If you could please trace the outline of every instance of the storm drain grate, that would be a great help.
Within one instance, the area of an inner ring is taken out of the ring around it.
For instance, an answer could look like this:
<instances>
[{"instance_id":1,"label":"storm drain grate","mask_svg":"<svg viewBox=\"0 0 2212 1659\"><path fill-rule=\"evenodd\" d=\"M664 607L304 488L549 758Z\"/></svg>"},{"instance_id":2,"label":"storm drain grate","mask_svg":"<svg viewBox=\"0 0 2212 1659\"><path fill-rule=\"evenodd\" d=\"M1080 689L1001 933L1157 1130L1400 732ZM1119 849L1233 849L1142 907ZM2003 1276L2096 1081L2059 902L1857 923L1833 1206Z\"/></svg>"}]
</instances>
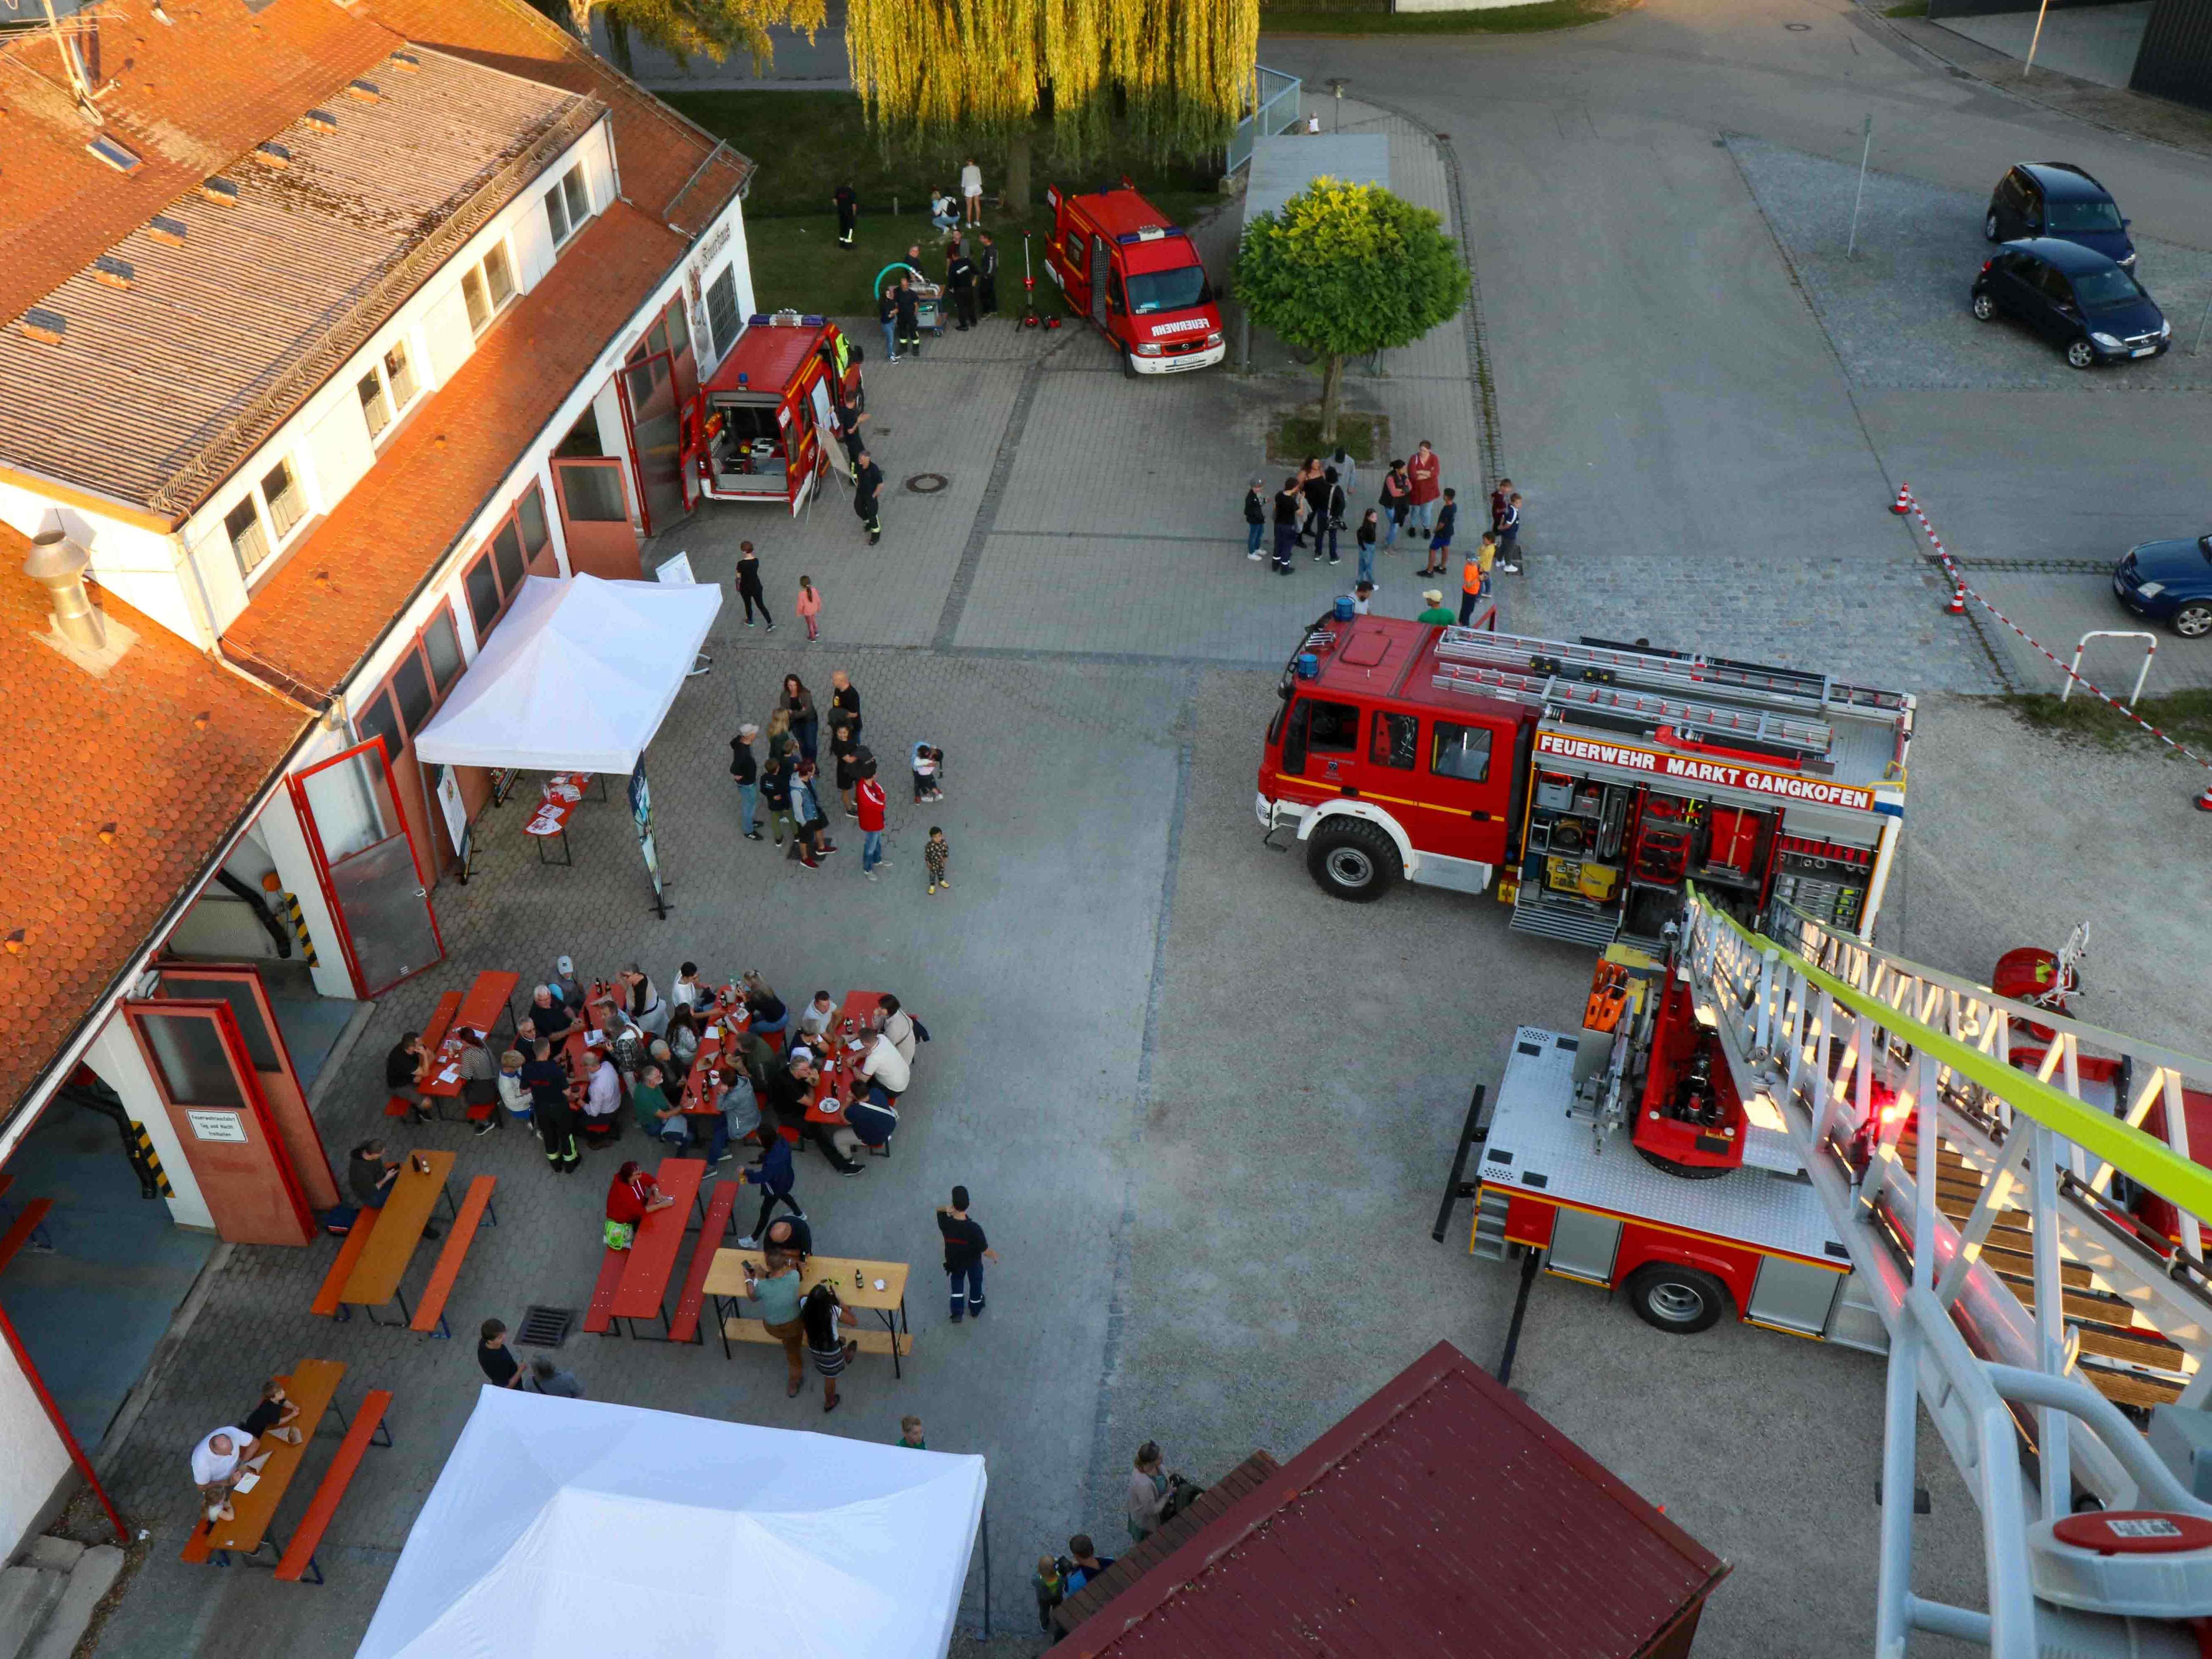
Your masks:
<instances>
[{"instance_id":1,"label":"storm drain grate","mask_svg":"<svg viewBox=\"0 0 2212 1659\"><path fill-rule=\"evenodd\" d=\"M515 1346L558 1348L563 1344L574 1320L574 1310L532 1304L525 1310L519 1332L513 1340Z\"/></svg>"}]
</instances>

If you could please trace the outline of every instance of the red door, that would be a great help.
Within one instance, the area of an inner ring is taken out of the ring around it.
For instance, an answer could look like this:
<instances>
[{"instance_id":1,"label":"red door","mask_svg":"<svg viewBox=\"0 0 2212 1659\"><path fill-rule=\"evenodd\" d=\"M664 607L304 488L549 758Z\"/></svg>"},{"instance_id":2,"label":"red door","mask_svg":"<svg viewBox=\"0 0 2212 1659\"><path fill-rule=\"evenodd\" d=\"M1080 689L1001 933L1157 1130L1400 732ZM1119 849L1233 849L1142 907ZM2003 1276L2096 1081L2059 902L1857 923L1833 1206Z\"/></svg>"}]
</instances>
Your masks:
<instances>
[{"instance_id":1,"label":"red door","mask_svg":"<svg viewBox=\"0 0 2212 1659\"><path fill-rule=\"evenodd\" d=\"M1517 727L1513 720L1487 720L1471 709L1455 720L1434 718L1425 720L1420 754L1420 795L1431 809L1420 814L1419 846L1425 850L1494 865L1504 863L1513 802L1513 756Z\"/></svg>"},{"instance_id":2,"label":"red door","mask_svg":"<svg viewBox=\"0 0 2212 1659\"><path fill-rule=\"evenodd\" d=\"M166 963L158 965L159 982L154 996L161 1001L227 1002L264 1098L277 1128L295 1176L311 1207L326 1210L340 1201L326 1153L260 975L252 966Z\"/></svg>"},{"instance_id":3,"label":"red door","mask_svg":"<svg viewBox=\"0 0 2212 1659\"><path fill-rule=\"evenodd\" d=\"M398 800L380 737L290 776L288 781L358 996L370 999L443 959L442 941L428 894L428 881Z\"/></svg>"},{"instance_id":4,"label":"red door","mask_svg":"<svg viewBox=\"0 0 2212 1659\"><path fill-rule=\"evenodd\" d=\"M229 1001L126 1001L122 1006L221 1238L230 1243L300 1245L314 1237L313 1218L281 1131L270 1109Z\"/></svg>"},{"instance_id":5,"label":"red door","mask_svg":"<svg viewBox=\"0 0 2212 1659\"><path fill-rule=\"evenodd\" d=\"M673 365L669 352L646 355L626 365L615 375L628 432L645 532L648 537L669 530L690 511L693 496L683 477L683 441Z\"/></svg>"},{"instance_id":6,"label":"red door","mask_svg":"<svg viewBox=\"0 0 2212 1659\"><path fill-rule=\"evenodd\" d=\"M679 470L684 512L689 513L696 507L702 489L702 469L705 464L706 447L703 437L703 398L695 397L684 404L679 412Z\"/></svg>"}]
</instances>

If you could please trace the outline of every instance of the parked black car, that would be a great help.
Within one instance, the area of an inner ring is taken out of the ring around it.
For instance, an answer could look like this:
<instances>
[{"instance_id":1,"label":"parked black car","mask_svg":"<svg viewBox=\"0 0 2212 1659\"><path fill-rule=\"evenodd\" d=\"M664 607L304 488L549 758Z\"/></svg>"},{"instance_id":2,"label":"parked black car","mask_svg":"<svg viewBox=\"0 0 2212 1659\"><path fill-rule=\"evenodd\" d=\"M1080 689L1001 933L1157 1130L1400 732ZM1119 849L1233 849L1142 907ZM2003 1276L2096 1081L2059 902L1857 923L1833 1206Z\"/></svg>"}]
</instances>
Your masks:
<instances>
[{"instance_id":1,"label":"parked black car","mask_svg":"<svg viewBox=\"0 0 2212 1659\"><path fill-rule=\"evenodd\" d=\"M2078 369L2120 360L2162 355L2170 343L2171 325L2134 277L2111 259L2072 241L2041 238L2009 243L1984 264L1971 289L1972 314L1986 323L2002 313L2016 318L2062 347L2068 362Z\"/></svg>"},{"instance_id":2,"label":"parked black car","mask_svg":"<svg viewBox=\"0 0 2212 1659\"><path fill-rule=\"evenodd\" d=\"M2123 557L2113 572L2112 583L2117 598L2136 616L2166 623L2178 635L2195 640L2212 634L2212 534L2189 539L2160 540L2137 544Z\"/></svg>"},{"instance_id":3,"label":"parked black car","mask_svg":"<svg viewBox=\"0 0 2212 1659\"><path fill-rule=\"evenodd\" d=\"M2045 236L2075 242L2104 255L2125 270L2134 270L2138 256L2126 232L2130 221L2122 216L2112 195L2087 171L2071 163L2023 163L2011 167L1995 189L1984 222L1984 237L1993 242Z\"/></svg>"}]
</instances>

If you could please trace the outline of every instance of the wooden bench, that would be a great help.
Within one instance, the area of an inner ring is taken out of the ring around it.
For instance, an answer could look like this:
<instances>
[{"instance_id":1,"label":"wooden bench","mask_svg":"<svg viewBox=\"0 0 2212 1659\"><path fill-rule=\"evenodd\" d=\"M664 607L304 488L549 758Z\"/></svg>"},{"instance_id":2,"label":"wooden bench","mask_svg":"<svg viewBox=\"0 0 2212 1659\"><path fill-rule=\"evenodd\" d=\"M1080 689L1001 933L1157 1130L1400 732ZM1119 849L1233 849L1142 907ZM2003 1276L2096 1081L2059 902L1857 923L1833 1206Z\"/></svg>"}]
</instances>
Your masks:
<instances>
[{"instance_id":1,"label":"wooden bench","mask_svg":"<svg viewBox=\"0 0 2212 1659\"><path fill-rule=\"evenodd\" d=\"M327 1413L346 1367L342 1362L307 1358L298 1363L284 1381L289 1396L300 1410L293 1425L302 1431L298 1444L271 1441L257 1485L250 1491L232 1494L233 1519L216 1522L198 1521L179 1559L186 1564L199 1565L214 1559L218 1565L228 1566L228 1555L234 1549L250 1559L265 1547L267 1528L324 1416Z\"/></svg>"},{"instance_id":2,"label":"wooden bench","mask_svg":"<svg viewBox=\"0 0 2212 1659\"><path fill-rule=\"evenodd\" d=\"M516 1025L511 1000L520 982L519 973L488 970L478 974L458 1008L453 1024L477 1031L489 1042L502 1014L507 1018L512 1035Z\"/></svg>"},{"instance_id":3,"label":"wooden bench","mask_svg":"<svg viewBox=\"0 0 2212 1659\"><path fill-rule=\"evenodd\" d=\"M320 1585L325 1581L316 1559L317 1548L366 1450L376 1434L382 1431L382 1446L392 1447L392 1439L382 1419L394 1396L389 1390L370 1390L351 1420L340 1447L281 1558L273 1576L282 1582L297 1582L312 1571L312 1583Z\"/></svg>"},{"instance_id":4,"label":"wooden bench","mask_svg":"<svg viewBox=\"0 0 2212 1659\"><path fill-rule=\"evenodd\" d=\"M52 1206L52 1200L41 1198L25 1204L4 1235L0 1235L0 1268L3 1268L13 1257L40 1232L46 1217ZM45 1242L45 1248L52 1249L51 1242Z\"/></svg>"},{"instance_id":5,"label":"wooden bench","mask_svg":"<svg viewBox=\"0 0 2212 1659\"><path fill-rule=\"evenodd\" d=\"M369 1208L361 1208L339 1248L337 1258L311 1304L311 1311L320 1316L349 1319L351 1314L342 1307L341 1294L369 1237L380 1211Z\"/></svg>"},{"instance_id":6,"label":"wooden bench","mask_svg":"<svg viewBox=\"0 0 2212 1659\"><path fill-rule=\"evenodd\" d=\"M729 1229L732 1210L741 1186L738 1182L718 1182L710 1198L669 1334L671 1341L687 1342L700 1340L698 1328L705 1293L705 1281L722 1238ZM723 1340L727 1358L727 1338Z\"/></svg>"},{"instance_id":7,"label":"wooden bench","mask_svg":"<svg viewBox=\"0 0 2212 1659\"><path fill-rule=\"evenodd\" d=\"M762 1320L739 1316L729 1316L723 1323L725 1340L781 1346L781 1340L769 1331ZM841 1333L847 1340L856 1343L860 1352L890 1354L894 1352L892 1334L885 1330L841 1324ZM909 1357L913 1351L911 1333L902 1332L896 1335L896 1353Z\"/></svg>"},{"instance_id":8,"label":"wooden bench","mask_svg":"<svg viewBox=\"0 0 2212 1659\"><path fill-rule=\"evenodd\" d=\"M498 1224L490 1201L496 1178L485 1174L473 1178L410 1322L410 1330L448 1340L451 1334L443 1310L481 1220L488 1213L492 1225Z\"/></svg>"},{"instance_id":9,"label":"wooden bench","mask_svg":"<svg viewBox=\"0 0 2212 1659\"><path fill-rule=\"evenodd\" d=\"M603 1262L581 1328L585 1334L606 1334L611 1327L612 1305L628 1267L629 1251L609 1249L604 1252Z\"/></svg>"}]
</instances>

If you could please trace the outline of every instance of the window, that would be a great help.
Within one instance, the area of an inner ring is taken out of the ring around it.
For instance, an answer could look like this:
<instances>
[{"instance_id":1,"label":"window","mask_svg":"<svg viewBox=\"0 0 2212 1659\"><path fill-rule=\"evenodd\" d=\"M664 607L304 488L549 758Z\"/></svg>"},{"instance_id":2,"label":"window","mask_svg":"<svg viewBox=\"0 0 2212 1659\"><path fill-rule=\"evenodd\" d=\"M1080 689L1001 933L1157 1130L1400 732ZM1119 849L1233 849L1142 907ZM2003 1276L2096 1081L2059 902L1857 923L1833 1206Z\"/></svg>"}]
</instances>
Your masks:
<instances>
[{"instance_id":1,"label":"window","mask_svg":"<svg viewBox=\"0 0 2212 1659\"><path fill-rule=\"evenodd\" d=\"M404 340L394 342L383 356L382 362L392 403L396 410L404 410L411 403L416 393L417 388Z\"/></svg>"},{"instance_id":2,"label":"window","mask_svg":"<svg viewBox=\"0 0 2212 1659\"><path fill-rule=\"evenodd\" d=\"M305 517L307 510L304 496L287 461L280 459L262 479L262 493L278 544L283 542Z\"/></svg>"},{"instance_id":3,"label":"window","mask_svg":"<svg viewBox=\"0 0 2212 1659\"><path fill-rule=\"evenodd\" d=\"M2065 276L2055 267L2046 264L2040 267L2036 281L2042 294L2055 306L2063 308L2072 308L2075 303L2075 296Z\"/></svg>"},{"instance_id":4,"label":"window","mask_svg":"<svg viewBox=\"0 0 2212 1659\"><path fill-rule=\"evenodd\" d=\"M580 163L570 169L562 180L561 190L566 203L568 214L573 223L580 227L591 213L588 188L583 166Z\"/></svg>"},{"instance_id":5,"label":"window","mask_svg":"<svg viewBox=\"0 0 2212 1659\"><path fill-rule=\"evenodd\" d=\"M379 438L392 422L392 410L382 380L376 369L373 367L357 383L357 392L372 441Z\"/></svg>"},{"instance_id":6,"label":"window","mask_svg":"<svg viewBox=\"0 0 2212 1659\"><path fill-rule=\"evenodd\" d=\"M667 347L674 356L680 356L690 349L690 334L685 317L681 293L671 302L667 311Z\"/></svg>"},{"instance_id":7,"label":"window","mask_svg":"<svg viewBox=\"0 0 2212 1659\"><path fill-rule=\"evenodd\" d=\"M480 264L463 274L462 290L472 331L480 333L515 293L511 270L503 245L493 247Z\"/></svg>"},{"instance_id":8,"label":"window","mask_svg":"<svg viewBox=\"0 0 2212 1659\"><path fill-rule=\"evenodd\" d=\"M471 567L465 579L465 589L478 645L487 639L501 611L501 595L489 551Z\"/></svg>"},{"instance_id":9,"label":"window","mask_svg":"<svg viewBox=\"0 0 2212 1659\"><path fill-rule=\"evenodd\" d=\"M526 573L521 522L526 507L534 518L537 544L542 547L547 537L542 505L534 489L518 503L517 511L495 530L489 542L464 577L464 588L479 646L485 641L505 608L515 599Z\"/></svg>"},{"instance_id":10,"label":"window","mask_svg":"<svg viewBox=\"0 0 2212 1659\"><path fill-rule=\"evenodd\" d=\"M1480 783L1486 781L1490 765L1492 734L1488 727L1469 727L1439 720L1433 724L1431 769L1434 775Z\"/></svg>"},{"instance_id":11,"label":"window","mask_svg":"<svg viewBox=\"0 0 2212 1659\"><path fill-rule=\"evenodd\" d=\"M1351 753L1356 750L1359 712L1355 706L1316 701L1312 705L1309 738L1310 748L1316 752Z\"/></svg>"},{"instance_id":12,"label":"window","mask_svg":"<svg viewBox=\"0 0 2212 1659\"><path fill-rule=\"evenodd\" d=\"M249 576L268 558L270 545L253 498L249 495L227 514L223 522L242 576Z\"/></svg>"},{"instance_id":13,"label":"window","mask_svg":"<svg viewBox=\"0 0 2212 1659\"><path fill-rule=\"evenodd\" d=\"M1195 264L1177 269L1134 275L1129 278L1128 291L1134 313L1140 314L1192 308L1210 303L1212 296L1202 266Z\"/></svg>"},{"instance_id":14,"label":"window","mask_svg":"<svg viewBox=\"0 0 2212 1659\"><path fill-rule=\"evenodd\" d=\"M366 744L373 736L385 738L385 760L394 761L400 758L400 750L407 747L407 738L400 731L400 718L392 711L392 692L380 690L354 723L354 730L361 733L361 741Z\"/></svg>"},{"instance_id":15,"label":"window","mask_svg":"<svg viewBox=\"0 0 2212 1659\"><path fill-rule=\"evenodd\" d=\"M657 323L648 331L644 349L650 354L665 354L670 349L668 331L665 320Z\"/></svg>"},{"instance_id":16,"label":"window","mask_svg":"<svg viewBox=\"0 0 2212 1659\"><path fill-rule=\"evenodd\" d=\"M442 607L422 633L424 652L434 685L441 693L450 691L464 665L455 624L450 610Z\"/></svg>"},{"instance_id":17,"label":"window","mask_svg":"<svg viewBox=\"0 0 2212 1659\"><path fill-rule=\"evenodd\" d=\"M734 265L726 267L708 286L705 297L710 332L716 357L727 355L736 343L742 329L734 279Z\"/></svg>"},{"instance_id":18,"label":"window","mask_svg":"<svg viewBox=\"0 0 2212 1659\"><path fill-rule=\"evenodd\" d=\"M580 522L620 522L627 520L627 509L617 466L571 465L558 469L567 520Z\"/></svg>"},{"instance_id":19,"label":"window","mask_svg":"<svg viewBox=\"0 0 2212 1659\"><path fill-rule=\"evenodd\" d=\"M549 538L549 529L543 498L534 484L518 504L517 520L526 555L533 559L544 547Z\"/></svg>"},{"instance_id":20,"label":"window","mask_svg":"<svg viewBox=\"0 0 2212 1659\"><path fill-rule=\"evenodd\" d=\"M510 600L520 586L524 574L524 559L514 523L511 520L501 526L491 542L494 562L502 592Z\"/></svg>"},{"instance_id":21,"label":"window","mask_svg":"<svg viewBox=\"0 0 2212 1659\"><path fill-rule=\"evenodd\" d=\"M556 248L567 239L572 228L571 220L562 189L557 185L544 197L544 209L553 243Z\"/></svg>"},{"instance_id":22,"label":"window","mask_svg":"<svg viewBox=\"0 0 2212 1659\"><path fill-rule=\"evenodd\" d=\"M410 737L417 732L435 705L436 698L420 653L411 648L400 660L391 681L391 690L398 703L402 720Z\"/></svg>"},{"instance_id":23,"label":"window","mask_svg":"<svg viewBox=\"0 0 2212 1659\"><path fill-rule=\"evenodd\" d=\"M1418 718L1408 714L1379 712L1374 715L1369 759L1371 763L1410 771L1415 768L1418 750Z\"/></svg>"}]
</instances>

